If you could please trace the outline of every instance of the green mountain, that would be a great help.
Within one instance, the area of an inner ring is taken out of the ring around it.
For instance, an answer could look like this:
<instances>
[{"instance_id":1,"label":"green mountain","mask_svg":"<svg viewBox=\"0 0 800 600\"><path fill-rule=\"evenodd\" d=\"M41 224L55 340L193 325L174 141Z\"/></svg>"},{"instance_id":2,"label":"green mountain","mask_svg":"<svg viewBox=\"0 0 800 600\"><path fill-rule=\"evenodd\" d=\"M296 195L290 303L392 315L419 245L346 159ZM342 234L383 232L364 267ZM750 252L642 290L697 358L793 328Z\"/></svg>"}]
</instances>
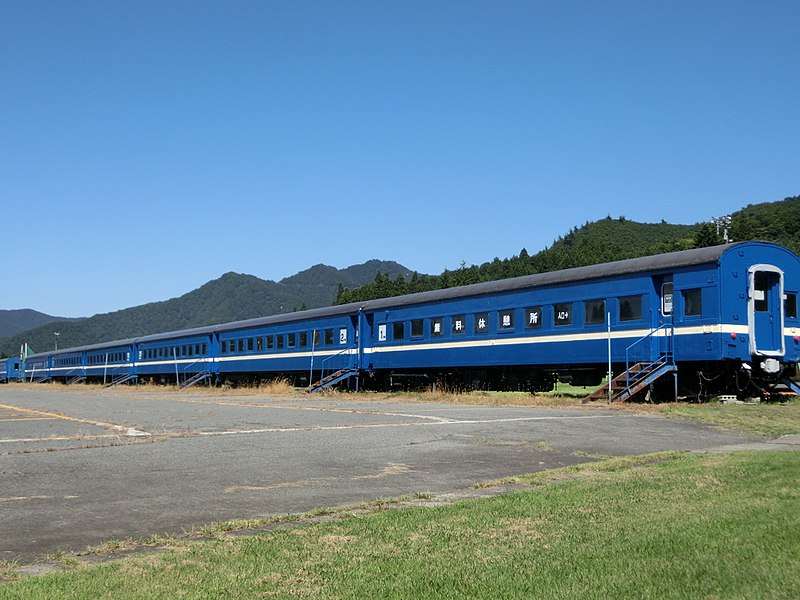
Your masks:
<instances>
[{"instance_id":1,"label":"green mountain","mask_svg":"<svg viewBox=\"0 0 800 600\"><path fill-rule=\"evenodd\" d=\"M17 310L0 310L0 341L23 331L50 324L76 320L62 317L51 316L31 309L21 309Z\"/></svg>"},{"instance_id":2,"label":"green mountain","mask_svg":"<svg viewBox=\"0 0 800 600\"><path fill-rule=\"evenodd\" d=\"M95 316L75 322L59 322L59 347L73 347L105 341L178 330L331 305L335 300L340 284L362 285L373 279L378 271L390 272L393 276L410 275L410 271L398 263L374 260L342 270L324 265L318 265L278 282L260 279L251 275L227 273L180 297ZM53 326L46 325L19 333L0 344L0 354L13 355L17 353L21 344L26 342L38 351L54 347Z\"/></svg>"},{"instance_id":3,"label":"green mountain","mask_svg":"<svg viewBox=\"0 0 800 600\"><path fill-rule=\"evenodd\" d=\"M363 301L371 299L452 287L562 269L675 250L691 247L699 226L687 225L674 225L663 222L658 224L637 223L621 217L617 219L608 218L573 229L550 246L534 255L529 255L525 248L518 255L504 259L495 258L490 262L469 266L463 265L455 271L447 270L436 276L413 274L410 280L402 276L391 277L384 273L379 273L373 282L360 288L341 290L337 298L337 304Z\"/></svg>"},{"instance_id":4,"label":"green mountain","mask_svg":"<svg viewBox=\"0 0 800 600\"><path fill-rule=\"evenodd\" d=\"M466 266L434 276L413 274L410 280L401 275L393 277L380 272L371 284L353 289L342 289L336 298L339 304L469 284L618 260L722 243L724 231L718 231L716 224L675 225L664 222L653 224L631 221L622 216L614 220L610 217L575 228L536 255L531 255L523 248L519 255L502 260L498 258L480 265ZM758 240L777 242L800 254L800 195L777 202L750 205L730 215L729 241Z\"/></svg>"},{"instance_id":5,"label":"green mountain","mask_svg":"<svg viewBox=\"0 0 800 600\"><path fill-rule=\"evenodd\" d=\"M770 203L752 204L733 214L730 230L731 240L743 240L750 239L772 241L780 244L800 254L800 196L784 198L784 200Z\"/></svg>"}]
</instances>

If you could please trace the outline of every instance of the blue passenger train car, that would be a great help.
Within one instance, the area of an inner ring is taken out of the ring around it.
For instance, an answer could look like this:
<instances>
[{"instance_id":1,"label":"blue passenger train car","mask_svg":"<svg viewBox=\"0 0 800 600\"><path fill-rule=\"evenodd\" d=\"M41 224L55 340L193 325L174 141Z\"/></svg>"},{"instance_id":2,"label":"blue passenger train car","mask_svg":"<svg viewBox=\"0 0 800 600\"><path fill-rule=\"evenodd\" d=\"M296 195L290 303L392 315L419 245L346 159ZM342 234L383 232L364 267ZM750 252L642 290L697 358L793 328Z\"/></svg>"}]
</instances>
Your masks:
<instances>
[{"instance_id":1,"label":"blue passenger train car","mask_svg":"<svg viewBox=\"0 0 800 600\"><path fill-rule=\"evenodd\" d=\"M799 358L797 296L800 286L800 263L796 254L773 244L750 242L671 253L371 302L375 331L371 366L381 374L438 370L478 384L489 382L491 387L525 387L549 390L555 377L585 385L599 384L611 360L613 372L628 371L636 365L665 364L663 372L680 373L681 390L688 394L742 390L751 382L757 391L791 375Z\"/></svg>"},{"instance_id":2,"label":"blue passenger train car","mask_svg":"<svg viewBox=\"0 0 800 600\"><path fill-rule=\"evenodd\" d=\"M135 373L138 377L158 382L165 382L169 380L186 382L197 376L197 381L208 378L217 373L217 359L218 353L216 339L213 328L207 327L177 332L153 335L140 338L133 341L133 353L136 363Z\"/></svg>"},{"instance_id":3,"label":"blue passenger train car","mask_svg":"<svg viewBox=\"0 0 800 600\"><path fill-rule=\"evenodd\" d=\"M17 357L8 357L10 358L0 359L0 383L6 383L10 381L18 381L20 376L20 359Z\"/></svg>"},{"instance_id":4,"label":"blue passenger train car","mask_svg":"<svg viewBox=\"0 0 800 600\"><path fill-rule=\"evenodd\" d=\"M647 393L673 398L677 394L703 396L715 394L764 395L781 383L797 390L793 381L800 356L800 322L796 300L800 289L800 259L787 249L765 242L741 242L340 306L304 311L30 356L27 369L65 381L79 373L92 380L148 379L183 383L285 377L303 386L319 379L318 387L346 380L383 389L401 384L441 382L455 387L548 390L559 380L596 387L610 370L614 376L608 391L620 398Z\"/></svg>"}]
</instances>

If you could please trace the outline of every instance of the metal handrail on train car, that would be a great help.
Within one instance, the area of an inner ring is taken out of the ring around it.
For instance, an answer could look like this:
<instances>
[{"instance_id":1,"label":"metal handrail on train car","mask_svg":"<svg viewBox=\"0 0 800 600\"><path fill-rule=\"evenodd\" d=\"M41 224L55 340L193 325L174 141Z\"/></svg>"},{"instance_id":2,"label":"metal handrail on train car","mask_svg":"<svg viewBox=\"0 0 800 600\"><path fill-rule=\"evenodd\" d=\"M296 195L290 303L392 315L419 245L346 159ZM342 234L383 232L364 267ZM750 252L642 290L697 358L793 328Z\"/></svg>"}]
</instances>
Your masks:
<instances>
[{"instance_id":1,"label":"metal handrail on train car","mask_svg":"<svg viewBox=\"0 0 800 600\"><path fill-rule=\"evenodd\" d=\"M212 362L207 356L203 356L190 363L183 368L184 381L182 385L179 380L178 383L179 387L186 387L186 385L189 380L202 374L209 375L211 374L207 368L207 365ZM190 378L188 371L195 366L202 362L203 366L200 370L193 371Z\"/></svg>"},{"instance_id":2,"label":"metal handrail on train car","mask_svg":"<svg viewBox=\"0 0 800 600\"><path fill-rule=\"evenodd\" d=\"M674 323L670 321L669 323L663 323L645 335L626 347L626 388L630 391L632 381L651 371L655 365L662 364L672 364L673 358ZM652 360L649 354L647 358L647 366L640 371L631 374L632 365L630 361L635 360L634 365L644 361L631 359L631 349L649 339L655 339L660 331L664 331L665 347L663 353L659 347L659 354L656 360Z\"/></svg>"},{"instance_id":3,"label":"metal handrail on train car","mask_svg":"<svg viewBox=\"0 0 800 600\"><path fill-rule=\"evenodd\" d=\"M326 363L334 359L340 358L344 355L349 357L352 356L350 353L352 349L346 348L333 355L329 356L322 360L320 376L320 381L325 380L327 370L331 374L343 370L353 368L352 359L343 361L345 364L336 364L332 367L326 367Z\"/></svg>"},{"instance_id":4,"label":"metal handrail on train car","mask_svg":"<svg viewBox=\"0 0 800 600\"><path fill-rule=\"evenodd\" d=\"M71 369L64 374L64 382L68 385L82 381L86 379L84 366L83 368L82 366Z\"/></svg>"}]
</instances>

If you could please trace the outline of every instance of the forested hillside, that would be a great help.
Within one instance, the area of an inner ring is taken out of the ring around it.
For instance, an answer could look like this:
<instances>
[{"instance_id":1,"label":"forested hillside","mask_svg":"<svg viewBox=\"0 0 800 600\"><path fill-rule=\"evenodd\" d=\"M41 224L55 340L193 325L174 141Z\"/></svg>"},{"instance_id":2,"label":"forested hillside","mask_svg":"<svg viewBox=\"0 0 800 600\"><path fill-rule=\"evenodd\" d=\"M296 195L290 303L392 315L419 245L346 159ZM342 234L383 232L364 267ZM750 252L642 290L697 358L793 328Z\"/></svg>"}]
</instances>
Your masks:
<instances>
[{"instance_id":1,"label":"forested hillside","mask_svg":"<svg viewBox=\"0 0 800 600\"><path fill-rule=\"evenodd\" d=\"M560 237L549 247L531 256L524 248L519 255L502 260L498 258L481 265L466 266L434 276L413 274L410 280L401 276L393 277L380 272L372 283L357 289L341 289L337 297L339 304L456 286L643 256L678 250L723 243L722 233L714 224L674 225L663 222L656 224L639 223L622 218L608 218L585 224ZM776 242L800 253L800 195L777 202L750 205L732 214L729 235L730 241L759 240Z\"/></svg>"},{"instance_id":2,"label":"forested hillside","mask_svg":"<svg viewBox=\"0 0 800 600\"><path fill-rule=\"evenodd\" d=\"M800 254L800 196L786 198L778 202L750 205L732 215L731 232L731 240L746 240L751 239L772 241L780 244Z\"/></svg>"},{"instance_id":3,"label":"forested hillside","mask_svg":"<svg viewBox=\"0 0 800 600\"><path fill-rule=\"evenodd\" d=\"M19 309L17 310L0 310L0 340L29 329L48 324L74 320L61 317L52 316L30 309Z\"/></svg>"},{"instance_id":4,"label":"forested hillside","mask_svg":"<svg viewBox=\"0 0 800 600\"><path fill-rule=\"evenodd\" d=\"M318 265L278 282L263 280L251 275L228 273L178 298L98 315L76 322L65 322L58 325L60 347L72 347L107 341L227 322L331 305L334 301L340 284L361 285L374 279L377 272L390 272L392 277L411 274L409 270L395 262L374 260L342 270L323 265ZM0 355L13 355L19 352L20 345L27 342L36 352L54 348L54 327L47 325L15 335L3 341L0 347Z\"/></svg>"},{"instance_id":5,"label":"forested hillside","mask_svg":"<svg viewBox=\"0 0 800 600\"><path fill-rule=\"evenodd\" d=\"M692 247L699 226L675 225L666 223L650 224L629 221L623 217L615 219L609 217L600 221L585 224L560 237L549 247L533 255L523 248L519 255L504 259L496 258L480 265L465 266L453 271L447 270L436 276L413 274L410 280L400 276L393 278L381 272L371 284L353 290L341 289L337 297L337 303L345 303L495 280L664 252Z\"/></svg>"}]
</instances>

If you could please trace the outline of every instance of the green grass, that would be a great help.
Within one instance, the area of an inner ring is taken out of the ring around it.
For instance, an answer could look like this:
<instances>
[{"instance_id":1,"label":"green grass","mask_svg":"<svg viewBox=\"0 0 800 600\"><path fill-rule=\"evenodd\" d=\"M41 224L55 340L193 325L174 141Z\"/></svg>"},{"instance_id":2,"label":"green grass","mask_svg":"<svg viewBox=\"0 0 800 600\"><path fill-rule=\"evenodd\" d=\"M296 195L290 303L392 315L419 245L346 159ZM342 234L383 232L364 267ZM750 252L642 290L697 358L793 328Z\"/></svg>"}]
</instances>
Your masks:
<instances>
[{"instance_id":1,"label":"green grass","mask_svg":"<svg viewBox=\"0 0 800 600\"><path fill-rule=\"evenodd\" d=\"M784 403L739 404L725 405L716 402L701 404L686 404L682 403L657 405L658 412L669 417L689 418L731 429L773 437L796 433L800 433L800 398L795 397Z\"/></svg>"},{"instance_id":2,"label":"green grass","mask_svg":"<svg viewBox=\"0 0 800 600\"><path fill-rule=\"evenodd\" d=\"M783 402L766 402L758 404L739 404L723 405L716 401L701 403L618 403L594 402L587 405L581 402L592 390L559 384L557 390L535 396L521 392L472 392L456 393L444 391L436 392L422 392L398 395L398 398L424 403L443 403L503 406L530 406L554 408L574 408L592 410L613 410L637 413L660 414L667 417L691 419L746 433L774 437L800 432L800 398L794 396Z\"/></svg>"},{"instance_id":3,"label":"green grass","mask_svg":"<svg viewBox=\"0 0 800 600\"><path fill-rule=\"evenodd\" d=\"M487 499L466 501L437 507L382 510L371 514L243 538L224 538L188 544L185 548L20 580L0 586L0 598L35 600L39 598L499 598L799 598L800 589L800 453L773 453L663 456L601 466L539 482L536 487Z\"/></svg>"}]
</instances>

